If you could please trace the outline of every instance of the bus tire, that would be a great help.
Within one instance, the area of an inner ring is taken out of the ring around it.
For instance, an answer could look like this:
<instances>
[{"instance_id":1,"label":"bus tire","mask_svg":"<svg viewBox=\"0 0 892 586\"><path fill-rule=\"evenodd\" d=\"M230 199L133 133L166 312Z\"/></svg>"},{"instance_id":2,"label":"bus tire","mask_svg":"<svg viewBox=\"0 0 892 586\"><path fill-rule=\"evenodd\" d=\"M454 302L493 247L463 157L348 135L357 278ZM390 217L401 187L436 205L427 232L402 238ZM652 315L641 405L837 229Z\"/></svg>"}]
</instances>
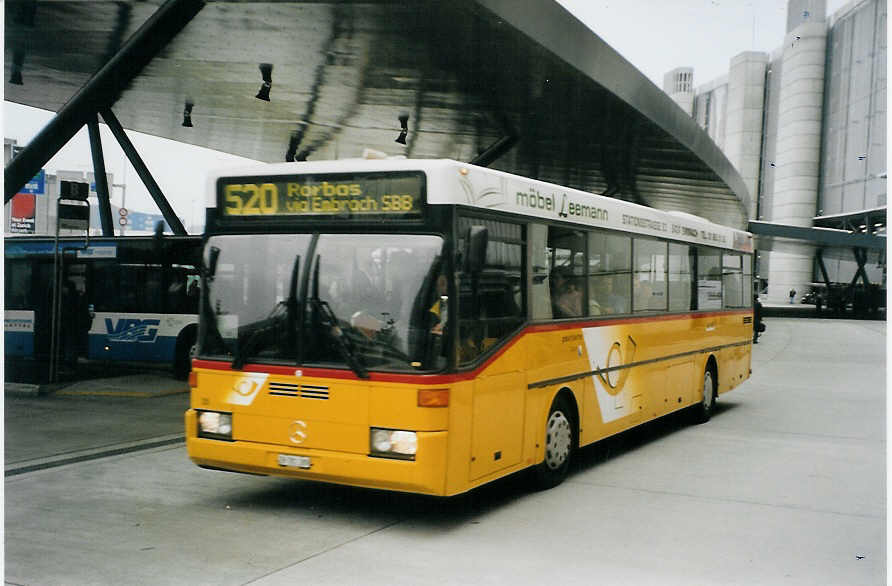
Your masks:
<instances>
[{"instance_id":1,"label":"bus tire","mask_svg":"<svg viewBox=\"0 0 892 586\"><path fill-rule=\"evenodd\" d=\"M191 369L191 363L197 336L197 328L193 325L185 328L180 334L177 339L175 348L173 368L173 373L176 378L182 380L187 380Z\"/></svg>"},{"instance_id":2,"label":"bus tire","mask_svg":"<svg viewBox=\"0 0 892 586\"><path fill-rule=\"evenodd\" d=\"M568 473L572 454L575 446L576 427L575 414L566 398L559 394L552 403L546 423L545 430L545 455L543 460L536 468L536 484L541 489L551 488L563 482Z\"/></svg>"},{"instance_id":3,"label":"bus tire","mask_svg":"<svg viewBox=\"0 0 892 586\"><path fill-rule=\"evenodd\" d=\"M704 373L703 382L703 394L699 403L695 405L692 411L694 422L699 424L709 422L714 411L716 399L716 376L712 363L709 363Z\"/></svg>"}]
</instances>

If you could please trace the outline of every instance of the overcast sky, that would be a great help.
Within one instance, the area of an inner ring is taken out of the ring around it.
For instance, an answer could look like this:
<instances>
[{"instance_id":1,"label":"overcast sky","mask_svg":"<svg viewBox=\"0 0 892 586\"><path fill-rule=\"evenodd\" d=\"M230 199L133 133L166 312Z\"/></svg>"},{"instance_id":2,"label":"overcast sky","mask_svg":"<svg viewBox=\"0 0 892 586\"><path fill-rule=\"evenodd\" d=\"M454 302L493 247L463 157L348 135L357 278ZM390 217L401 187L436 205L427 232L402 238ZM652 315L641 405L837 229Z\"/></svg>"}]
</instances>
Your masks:
<instances>
[{"instance_id":1,"label":"overcast sky","mask_svg":"<svg viewBox=\"0 0 892 586\"><path fill-rule=\"evenodd\" d=\"M694 68L694 87L699 86L727 74L731 58L741 52L753 50L771 53L781 46L786 32L787 0L556 0L661 88L664 73L678 67L689 66ZM847 4L849 0L826 0L828 17Z\"/></svg>"},{"instance_id":2,"label":"overcast sky","mask_svg":"<svg viewBox=\"0 0 892 586\"><path fill-rule=\"evenodd\" d=\"M786 0L557 0L661 88L663 73L680 66L693 66L695 87L727 74L730 58L743 51L752 50L771 52L782 45L786 24ZM200 197L171 201L172 205L187 226L201 222L204 214L205 171L235 162L244 163L246 159L205 149L201 149L133 132L128 133L164 193L201 193ZM114 174L114 183L123 183L126 176L126 205L130 210L158 213L157 208L105 125L101 126L107 171ZM51 113L4 102L3 117L4 136L24 145L51 119ZM88 136L85 128L45 166L48 172L63 170L91 171L92 167ZM827 15L831 14L846 4L846 0L827 0ZM122 189L116 186L112 191L113 202L120 206ZM190 162L188 176L182 176L182 162L187 154Z\"/></svg>"}]
</instances>

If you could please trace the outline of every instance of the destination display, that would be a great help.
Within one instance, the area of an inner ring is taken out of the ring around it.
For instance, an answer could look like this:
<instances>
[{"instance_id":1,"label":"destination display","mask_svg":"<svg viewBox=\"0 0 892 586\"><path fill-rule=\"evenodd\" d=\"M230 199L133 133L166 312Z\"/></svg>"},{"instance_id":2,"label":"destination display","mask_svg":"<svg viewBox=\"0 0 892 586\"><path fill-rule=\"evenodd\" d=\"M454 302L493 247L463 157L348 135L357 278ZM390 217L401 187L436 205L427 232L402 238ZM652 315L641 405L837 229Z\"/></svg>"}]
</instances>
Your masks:
<instances>
[{"instance_id":1,"label":"destination display","mask_svg":"<svg viewBox=\"0 0 892 586\"><path fill-rule=\"evenodd\" d=\"M401 219L421 218L424 198L425 177L423 173L414 171L371 174L355 174L248 177L227 177L218 179L218 207L223 217L333 217L345 219L367 219L371 217L383 217Z\"/></svg>"}]
</instances>

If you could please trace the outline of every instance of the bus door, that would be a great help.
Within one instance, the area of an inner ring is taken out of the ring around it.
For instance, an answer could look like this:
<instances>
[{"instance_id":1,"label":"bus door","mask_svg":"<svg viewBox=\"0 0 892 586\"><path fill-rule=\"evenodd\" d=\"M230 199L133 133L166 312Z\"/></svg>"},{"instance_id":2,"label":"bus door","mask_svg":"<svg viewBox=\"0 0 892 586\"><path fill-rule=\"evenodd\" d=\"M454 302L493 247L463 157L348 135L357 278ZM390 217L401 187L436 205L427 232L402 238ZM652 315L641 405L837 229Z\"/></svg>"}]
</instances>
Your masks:
<instances>
[{"instance_id":1,"label":"bus door","mask_svg":"<svg viewBox=\"0 0 892 586\"><path fill-rule=\"evenodd\" d=\"M526 403L526 375L519 346L515 345L513 351L507 352L484 367L474 379L471 418L471 451L469 480L474 481L519 463L522 457ZM459 287L460 305L459 309L458 358L461 367L481 363L499 343L508 339L522 320L523 310L522 296L518 295L521 276L518 266L507 269L485 270L478 277L462 274Z\"/></svg>"},{"instance_id":2,"label":"bus door","mask_svg":"<svg viewBox=\"0 0 892 586\"><path fill-rule=\"evenodd\" d=\"M61 272L60 287L60 322L58 330L59 342L58 340L59 355L63 364L75 365L79 356L86 356L91 317L88 300L90 295L87 264L65 254Z\"/></svg>"},{"instance_id":3,"label":"bus door","mask_svg":"<svg viewBox=\"0 0 892 586\"><path fill-rule=\"evenodd\" d=\"M519 226L492 222L484 269L476 274L462 274L459 285L459 306L458 358L461 366L477 364L517 333L517 328L523 323L526 310L522 290L522 251ZM520 345L516 345L483 368L475 379L473 393L470 477L472 481L520 463L522 455L526 406L526 382L525 366Z\"/></svg>"},{"instance_id":4,"label":"bus door","mask_svg":"<svg viewBox=\"0 0 892 586\"><path fill-rule=\"evenodd\" d=\"M475 380L473 395L471 460L469 477L472 481L502 469L519 463L522 455L526 390L526 378L523 372L518 371L483 374Z\"/></svg>"},{"instance_id":5,"label":"bus door","mask_svg":"<svg viewBox=\"0 0 892 586\"><path fill-rule=\"evenodd\" d=\"M37 353L49 358L53 345L60 365L70 368L75 368L79 357L86 354L87 341L90 319L87 301L88 288L87 265L82 261L78 261L74 251L65 251L59 258L59 279L57 284L53 278L53 261L36 265L38 272L37 281L45 284L45 290L36 295L36 301L39 305L35 334L35 344ZM53 344L53 305L54 294L58 294L58 323L55 329L55 344Z\"/></svg>"}]
</instances>

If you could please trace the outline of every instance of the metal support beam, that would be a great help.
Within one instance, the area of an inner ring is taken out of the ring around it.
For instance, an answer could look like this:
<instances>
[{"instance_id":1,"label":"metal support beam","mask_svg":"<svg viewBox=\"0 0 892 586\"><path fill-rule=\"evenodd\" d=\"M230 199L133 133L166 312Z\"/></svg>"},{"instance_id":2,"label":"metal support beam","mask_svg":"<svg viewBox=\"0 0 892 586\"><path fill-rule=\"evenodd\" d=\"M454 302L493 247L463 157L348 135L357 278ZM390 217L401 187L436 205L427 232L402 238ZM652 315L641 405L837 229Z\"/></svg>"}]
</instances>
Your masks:
<instances>
[{"instance_id":1,"label":"metal support beam","mask_svg":"<svg viewBox=\"0 0 892 586\"><path fill-rule=\"evenodd\" d=\"M829 292L830 286L830 282L829 278L825 264L823 260L823 249L819 248L816 252L815 258L822 276L823 281Z\"/></svg>"},{"instance_id":2,"label":"metal support beam","mask_svg":"<svg viewBox=\"0 0 892 586\"><path fill-rule=\"evenodd\" d=\"M812 228L778 224L761 221L749 221L748 230L754 234L759 235L808 241L814 245L822 246L882 250L886 248L886 237L870 234L846 232L842 230L816 227Z\"/></svg>"},{"instance_id":3,"label":"metal support beam","mask_svg":"<svg viewBox=\"0 0 892 586\"><path fill-rule=\"evenodd\" d=\"M88 128L93 161L95 181L102 231L103 236L114 236L114 227L111 214L109 190L97 117L93 115L87 123Z\"/></svg>"},{"instance_id":4,"label":"metal support beam","mask_svg":"<svg viewBox=\"0 0 892 586\"><path fill-rule=\"evenodd\" d=\"M854 248L853 251L858 266L855 277L855 281L859 276L867 289L871 285L868 277L864 268L867 262L867 251L859 248Z\"/></svg>"},{"instance_id":5,"label":"metal support beam","mask_svg":"<svg viewBox=\"0 0 892 586\"><path fill-rule=\"evenodd\" d=\"M134 34L114 57L107 62L58 112L55 116L8 165L5 170L5 202L9 201L46 163L61 148L88 122L90 115L94 115L100 109L110 107L131 82L161 49L165 47L191 20L205 4L205 0L167 0Z\"/></svg>"},{"instance_id":6,"label":"metal support beam","mask_svg":"<svg viewBox=\"0 0 892 586\"><path fill-rule=\"evenodd\" d=\"M188 235L185 229L161 190L117 119L109 109L101 109L101 115L118 141L122 149L128 158L175 235Z\"/></svg>"}]
</instances>

